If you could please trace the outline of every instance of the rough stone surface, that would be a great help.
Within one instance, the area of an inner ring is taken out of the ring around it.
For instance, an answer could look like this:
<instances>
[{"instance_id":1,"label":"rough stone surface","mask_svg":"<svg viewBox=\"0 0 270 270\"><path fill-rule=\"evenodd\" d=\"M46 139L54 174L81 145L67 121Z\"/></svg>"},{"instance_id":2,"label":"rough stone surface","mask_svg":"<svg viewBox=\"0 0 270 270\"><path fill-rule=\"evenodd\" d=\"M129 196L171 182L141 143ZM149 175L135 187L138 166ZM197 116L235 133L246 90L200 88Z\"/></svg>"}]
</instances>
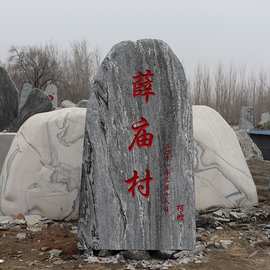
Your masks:
<instances>
[{"instance_id":1,"label":"rough stone surface","mask_svg":"<svg viewBox=\"0 0 270 270\"><path fill-rule=\"evenodd\" d=\"M96 249L125 250L171 250L192 249L194 245L194 200L192 163L193 159L192 126L191 107L187 92L185 75L182 65L170 48L164 42L156 40L142 40L135 42L122 42L113 47L100 66L92 88L86 120L86 131L84 147L80 205L79 237L82 246L88 250ZM142 116L146 118L149 124L147 131L154 135L153 145L146 149L136 147L129 152L128 147L133 139L132 124L139 121ZM142 96L133 97L132 90L132 78L140 71L144 73L148 69L154 73L153 82L153 90L156 94L149 97L148 104ZM133 176L134 170L138 171L140 180L145 177L147 167L151 171L150 196L145 199L138 191L145 191L145 185L135 189L135 194L133 198L128 190L128 185L125 181ZM184 209L183 221L177 220L178 213L177 206L183 205ZM166 198L165 186L166 182L166 172L168 176L169 194ZM170 158L165 158L166 146L170 147Z\"/></svg>"},{"instance_id":2,"label":"rough stone surface","mask_svg":"<svg viewBox=\"0 0 270 270\"><path fill-rule=\"evenodd\" d=\"M267 201L269 206L270 198L270 161L266 160L257 160L253 159L248 161L248 165L255 183L256 185L259 201L262 202Z\"/></svg>"},{"instance_id":3,"label":"rough stone surface","mask_svg":"<svg viewBox=\"0 0 270 270\"><path fill-rule=\"evenodd\" d=\"M12 82L4 68L0 67L0 131L1 131L7 128L13 120L17 117L18 111L18 92L13 82Z\"/></svg>"},{"instance_id":4,"label":"rough stone surface","mask_svg":"<svg viewBox=\"0 0 270 270\"><path fill-rule=\"evenodd\" d=\"M57 108L58 104L58 91L57 86L53 84L48 84L44 92L48 97L50 101L51 101L54 108Z\"/></svg>"},{"instance_id":5,"label":"rough stone surface","mask_svg":"<svg viewBox=\"0 0 270 270\"><path fill-rule=\"evenodd\" d=\"M241 130L237 128L234 128L234 130L236 134L242 150L245 158L247 160L255 159L259 160L263 160L263 156L262 153L255 143L252 140L248 134L246 130Z\"/></svg>"},{"instance_id":6,"label":"rough stone surface","mask_svg":"<svg viewBox=\"0 0 270 270\"><path fill-rule=\"evenodd\" d=\"M41 90L33 88L24 104L20 110L17 118L12 125L13 126L9 129L16 132L24 122L30 117L38 113L47 112L48 112L54 109L51 102L45 94Z\"/></svg>"},{"instance_id":7,"label":"rough stone surface","mask_svg":"<svg viewBox=\"0 0 270 270\"><path fill-rule=\"evenodd\" d=\"M17 133L0 133L0 172L1 172L2 167L7 154L9 150L13 140L16 134ZM1 187L1 182L0 185Z\"/></svg>"},{"instance_id":8,"label":"rough stone surface","mask_svg":"<svg viewBox=\"0 0 270 270\"><path fill-rule=\"evenodd\" d=\"M251 129L254 128L255 124L255 117L254 108L250 106L243 106L241 109L240 115L239 128L245 130Z\"/></svg>"},{"instance_id":9,"label":"rough stone surface","mask_svg":"<svg viewBox=\"0 0 270 270\"><path fill-rule=\"evenodd\" d=\"M19 111L21 110L25 103L28 98L29 94L32 92L33 88L31 84L29 83L24 83L24 84L21 90L20 94L19 107Z\"/></svg>"},{"instance_id":10,"label":"rough stone surface","mask_svg":"<svg viewBox=\"0 0 270 270\"><path fill-rule=\"evenodd\" d=\"M196 209L204 209L215 206L222 207L245 207L255 205L258 203L256 188L236 136L233 130L218 112L206 106L193 106L193 119L195 150L194 167L196 198Z\"/></svg>"},{"instance_id":11,"label":"rough stone surface","mask_svg":"<svg viewBox=\"0 0 270 270\"><path fill-rule=\"evenodd\" d=\"M77 218L78 214L78 200L80 184L83 140L83 132L85 124L85 116L86 110L79 108L69 108L41 114L36 114L26 121L19 130L11 146L5 161L0 178L0 185L1 195L0 208L5 215L30 214L37 214L48 218L60 220Z\"/></svg>"}]
</instances>

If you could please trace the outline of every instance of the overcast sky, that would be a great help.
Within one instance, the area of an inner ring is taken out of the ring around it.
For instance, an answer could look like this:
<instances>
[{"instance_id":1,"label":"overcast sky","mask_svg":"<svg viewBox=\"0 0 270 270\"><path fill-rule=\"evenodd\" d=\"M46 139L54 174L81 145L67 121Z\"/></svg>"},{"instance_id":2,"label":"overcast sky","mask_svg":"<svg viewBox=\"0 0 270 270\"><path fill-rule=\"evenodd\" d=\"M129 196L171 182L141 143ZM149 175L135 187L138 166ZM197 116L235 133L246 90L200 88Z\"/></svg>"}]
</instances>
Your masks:
<instances>
[{"instance_id":1,"label":"overcast sky","mask_svg":"<svg viewBox=\"0 0 270 270\"><path fill-rule=\"evenodd\" d=\"M227 64L244 65L254 70L270 68L270 0L153 0L105 0L1 0L0 11L0 59L5 60L10 45L26 45L43 44L50 41L60 46L67 47L72 40L87 39L93 47L97 46L103 57L115 43L124 40L134 40L142 38L156 38L164 40L170 45L182 62L186 70L190 72L197 63L213 66L219 62Z\"/></svg>"}]
</instances>

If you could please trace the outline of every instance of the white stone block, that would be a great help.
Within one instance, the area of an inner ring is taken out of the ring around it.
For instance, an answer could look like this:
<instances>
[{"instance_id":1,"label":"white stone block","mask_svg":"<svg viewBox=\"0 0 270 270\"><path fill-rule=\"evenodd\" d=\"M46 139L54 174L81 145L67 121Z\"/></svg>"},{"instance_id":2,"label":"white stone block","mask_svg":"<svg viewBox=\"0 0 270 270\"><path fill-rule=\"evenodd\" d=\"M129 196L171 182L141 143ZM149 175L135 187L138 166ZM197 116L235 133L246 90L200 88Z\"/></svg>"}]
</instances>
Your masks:
<instances>
[{"instance_id":1,"label":"white stone block","mask_svg":"<svg viewBox=\"0 0 270 270\"><path fill-rule=\"evenodd\" d=\"M222 117L219 113L207 106L193 106L193 124L195 151L194 162L196 205L196 209L204 209L215 206L230 207L244 207L254 205L258 203L256 188L251 175L235 133L226 121Z\"/></svg>"},{"instance_id":2,"label":"white stone block","mask_svg":"<svg viewBox=\"0 0 270 270\"><path fill-rule=\"evenodd\" d=\"M1 175L2 188L1 197L1 210L6 215L15 215L19 213L28 214L36 214L53 219L73 219L78 217L78 199L81 176L82 153L83 141L83 132L85 124L85 116L86 110L81 108L69 108L46 113L37 114L28 119L19 130L13 142L5 161Z\"/></svg>"}]
</instances>

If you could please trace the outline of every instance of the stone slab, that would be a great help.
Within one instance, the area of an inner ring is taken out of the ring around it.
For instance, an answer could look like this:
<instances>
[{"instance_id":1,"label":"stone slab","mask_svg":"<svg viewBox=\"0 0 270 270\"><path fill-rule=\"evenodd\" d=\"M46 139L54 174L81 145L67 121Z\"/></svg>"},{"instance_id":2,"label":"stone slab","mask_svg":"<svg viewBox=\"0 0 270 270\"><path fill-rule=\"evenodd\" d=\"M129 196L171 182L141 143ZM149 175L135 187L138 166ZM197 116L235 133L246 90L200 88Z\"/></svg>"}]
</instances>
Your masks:
<instances>
[{"instance_id":1,"label":"stone slab","mask_svg":"<svg viewBox=\"0 0 270 270\"><path fill-rule=\"evenodd\" d=\"M193 162L192 123L191 103L188 97L186 79L181 63L166 43L158 40L140 40L136 42L122 42L114 46L100 66L91 91L86 119L86 130L84 147L80 207L79 236L82 246L88 250L98 250L102 249L117 250L171 250L192 249L195 241L195 216L192 162ZM149 141L141 147L139 142L134 143L135 130L142 126L147 127L146 135ZM144 83L145 90L151 83L154 93L150 96L140 96L135 89L142 88L141 83ZM150 143L151 135L154 143ZM148 77L153 75L153 81Z\"/></svg>"}]
</instances>

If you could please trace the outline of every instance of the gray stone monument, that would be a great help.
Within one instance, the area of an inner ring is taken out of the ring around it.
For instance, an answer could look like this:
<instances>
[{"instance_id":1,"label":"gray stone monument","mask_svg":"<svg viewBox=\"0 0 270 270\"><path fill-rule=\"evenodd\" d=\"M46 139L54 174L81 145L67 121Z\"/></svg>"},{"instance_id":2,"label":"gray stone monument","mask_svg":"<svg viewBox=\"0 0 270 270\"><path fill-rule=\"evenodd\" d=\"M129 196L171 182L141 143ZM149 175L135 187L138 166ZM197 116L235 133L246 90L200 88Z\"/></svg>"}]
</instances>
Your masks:
<instances>
[{"instance_id":1,"label":"gray stone monument","mask_svg":"<svg viewBox=\"0 0 270 270\"><path fill-rule=\"evenodd\" d=\"M50 101L51 101L54 108L57 108L58 106L58 91L57 86L53 84L48 84L44 92L48 97Z\"/></svg>"},{"instance_id":2,"label":"gray stone monument","mask_svg":"<svg viewBox=\"0 0 270 270\"><path fill-rule=\"evenodd\" d=\"M12 122L17 117L18 111L18 92L16 88L14 83L13 83L8 75L8 74L4 68L0 67L0 131L1 131L9 127L9 126Z\"/></svg>"},{"instance_id":3,"label":"gray stone monument","mask_svg":"<svg viewBox=\"0 0 270 270\"><path fill-rule=\"evenodd\" d=\"M241 108L240 115L239 128L245 130L251 129L254 128L255 122L255 117L254 108L251 106L244 106L242 107Z\"/></svg>"},{"instance_id":4,"label":"gray stone monument","mask_svg":"<svg viewBox=\"0 0 270 270\"><path fill-rule=\"evenodd\" d=\"M17 117L13 122L10 128L8 129L11 131L17 131L24 122L30 117L38 113L53 111L53 107L51 102L47 96L42 90L35 88L33 88L27 98L24 104L21 108Z\"/></svg>"},{"instance_id":5,"label":"gray stone monument","mask_svg":"<svg viewBox=\"0 0 270 270\"><path fill-rule=\"evenodd\" d=\"M103 61L95 78L90 97L86 120L86 129L84 146L80 204L79 237L82 246L86 251L101 250L174 250L193 249L195 240L195 221L193 175L193 159L192 114L190 101L188 97L186 80L183 68L179 60L167 44L162 41L146 39L135 42L127 41L115 45Z\"/></svg>"},{"instance_id":6,"label":"gray stone monument","mask_svg":"<svg viewBox=\"0 0 270 270\"><path fill-rule=\"evenodd\" d=\"M28 97L32 90L33 89L31 84L29 83L24 83L24 84L20 93L19 109L19 112L24 105Z\"/></svg>"}]
</instances>

